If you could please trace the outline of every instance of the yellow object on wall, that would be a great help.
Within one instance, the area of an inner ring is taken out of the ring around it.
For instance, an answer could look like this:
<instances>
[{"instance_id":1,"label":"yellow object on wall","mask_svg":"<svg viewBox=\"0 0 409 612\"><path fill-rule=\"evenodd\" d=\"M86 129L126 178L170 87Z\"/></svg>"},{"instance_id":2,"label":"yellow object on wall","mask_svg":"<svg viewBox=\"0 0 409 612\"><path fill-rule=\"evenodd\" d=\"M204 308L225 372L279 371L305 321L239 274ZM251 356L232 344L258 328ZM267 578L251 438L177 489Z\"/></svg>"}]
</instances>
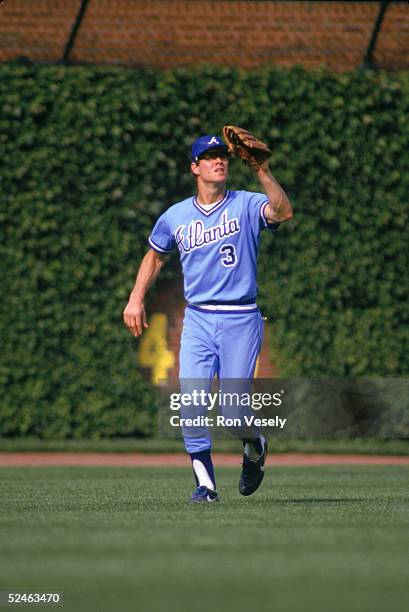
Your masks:
<instances>
[{"instance_id":1,"label":"yellow object on wall","mask_svg":"<svg viewBox=\"0 0 409 612\"><path fill-rule=\"evenodd\" d=\"M260 361L260 354L257 358L255 367L254 378L258 378L258 374Z\"/></svg>"},{"instance_id":2,"label":"yellow object on wall","mask_svg":"<svg viewBox=\"0 0 409 612\"><path fill-rule=\"evenodd\" d=\"M160 313L156 313L150 316L149 328L145 330L141 338L139 350L139 364L143 367L151 368L151 382L157 386L162 382L166 382L168 378L168 370L174 367L175 361L173 352L168 349L167 340L167 333L168 319L166 314Z\"/></svg>"}]
</instances>

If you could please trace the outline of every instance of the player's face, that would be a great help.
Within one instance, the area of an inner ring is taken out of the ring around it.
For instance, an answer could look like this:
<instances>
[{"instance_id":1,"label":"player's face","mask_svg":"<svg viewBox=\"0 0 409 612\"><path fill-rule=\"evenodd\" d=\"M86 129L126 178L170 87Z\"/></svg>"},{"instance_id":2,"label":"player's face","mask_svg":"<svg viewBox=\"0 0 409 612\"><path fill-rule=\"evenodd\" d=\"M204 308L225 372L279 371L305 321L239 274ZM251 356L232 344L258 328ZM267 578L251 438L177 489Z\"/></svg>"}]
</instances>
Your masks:
<instances>
[{"instance_id":1,"label":"player's face","mask_svg":"<svg viewBox=\"0 0 409 612\"><path fill-rule=\"evenodd\" d=\"M192 164L192 169L194 174L201 177L204 182L215 183L221 183L227 181L228 169L228 153L223 149L212 149L201 155L197 164Z\"/></svg>"}]
</instances>

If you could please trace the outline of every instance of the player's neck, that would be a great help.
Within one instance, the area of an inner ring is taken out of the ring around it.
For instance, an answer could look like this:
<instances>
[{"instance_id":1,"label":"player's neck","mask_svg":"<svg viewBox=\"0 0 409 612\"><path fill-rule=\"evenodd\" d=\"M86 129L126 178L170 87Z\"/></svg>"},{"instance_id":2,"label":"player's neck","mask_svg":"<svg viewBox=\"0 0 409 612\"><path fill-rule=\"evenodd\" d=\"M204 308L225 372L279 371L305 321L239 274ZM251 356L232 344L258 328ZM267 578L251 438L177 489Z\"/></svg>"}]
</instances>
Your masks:
<instances>
[{"instance_id":1,"label":"player's neck","mask_svg":"<svg viewBox=\"0 0 409 612\"><path fill-rule=\"evenodd\" d=\"M199 204L204 206L213 204L217 202L223 198L225 194L226 190L225 183L211 184L203 184L198 183L198 191L197 200Z\"/></svg>"}]
</instances>

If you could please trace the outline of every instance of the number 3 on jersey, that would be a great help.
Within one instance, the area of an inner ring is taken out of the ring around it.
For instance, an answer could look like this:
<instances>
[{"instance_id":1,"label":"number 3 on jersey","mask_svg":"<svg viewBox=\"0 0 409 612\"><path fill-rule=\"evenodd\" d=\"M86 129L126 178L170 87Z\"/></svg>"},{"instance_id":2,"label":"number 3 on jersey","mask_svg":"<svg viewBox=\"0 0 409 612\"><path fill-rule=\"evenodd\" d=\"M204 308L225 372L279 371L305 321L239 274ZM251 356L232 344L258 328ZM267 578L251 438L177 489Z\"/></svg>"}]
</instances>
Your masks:
<instances>
[{"instance_id":1,"label":"number 3 on jersey","mask_svg":"<svg viewBox=\"0 0 409 612\"><path fill-rule=\"evenodd\" d=\"M219 251L223 256L221 259L222 264L226 267L231 267L235 266L237 262L237 258L236 251L234 245L230 244L226 244L220 247Z\"/></svg>"}]
</instances>

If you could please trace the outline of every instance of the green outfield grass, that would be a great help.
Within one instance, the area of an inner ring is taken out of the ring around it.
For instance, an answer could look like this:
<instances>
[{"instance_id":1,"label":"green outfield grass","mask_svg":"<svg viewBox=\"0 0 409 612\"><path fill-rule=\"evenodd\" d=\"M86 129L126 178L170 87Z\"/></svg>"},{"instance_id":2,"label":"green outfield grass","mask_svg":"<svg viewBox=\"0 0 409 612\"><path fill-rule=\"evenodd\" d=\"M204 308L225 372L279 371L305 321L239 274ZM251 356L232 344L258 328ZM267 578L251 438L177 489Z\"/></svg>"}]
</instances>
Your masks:
<instances>
[{"instance_id":1,"label":"green outfield grass","mask_svg":"<svg viewBox=\"0 0 409 612\"><path fill-rule=\"evenodd\" d=\"M407 609L409 569L409 469L404 467L348 467L284 468L269 469L262 487L252 498L241 498L237 491L239 468L220 469L217 476L222 503L191 506L185 502L192 490L190 469L78 468L1 468L0 476L0 590L64 592L64 611L207 612L211 610L227 612L307 611L316 612L399 612Z\"/></svg>"}]
</instances>

